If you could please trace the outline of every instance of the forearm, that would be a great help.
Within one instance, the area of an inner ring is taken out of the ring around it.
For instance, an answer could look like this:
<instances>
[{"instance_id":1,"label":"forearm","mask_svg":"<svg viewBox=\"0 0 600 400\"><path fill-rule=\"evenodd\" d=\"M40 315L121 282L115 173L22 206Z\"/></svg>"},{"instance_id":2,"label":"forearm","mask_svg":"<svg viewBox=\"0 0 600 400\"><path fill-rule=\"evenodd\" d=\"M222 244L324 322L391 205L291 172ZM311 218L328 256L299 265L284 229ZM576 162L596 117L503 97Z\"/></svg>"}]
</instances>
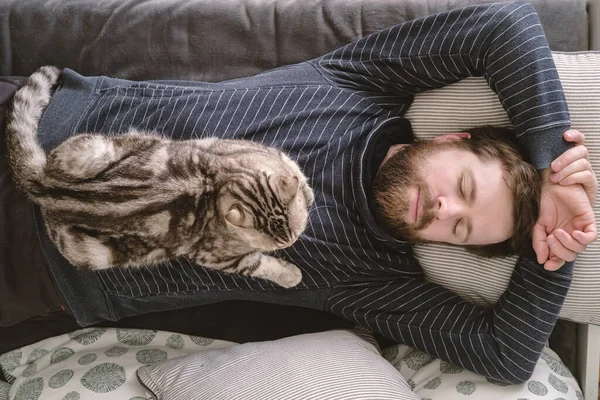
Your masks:
<instances>
[{"instance_id":1,"label":"forearm","mask_svg":"<svg viewBox=\"0 0 600 400\"><path fill-rule=\"evenodd\" d=\"M328 306L332 312L361 324L396 341L426 352L432 355L475 372L500 381L518 383L527 380L532 372L557 319L571 281L572 265L553 273L544 270L538 264L521 260L514 272L508 288L496 306L492 309L476 306L463 300L451 292L437 285L422 281L392 281L381 287L375 287L365 282L356 286L337 289Z\"/></svg>"},{"instance_id":2,"label":"forearm","mask_svg":"<svg viewBox=\"0 0 600 400\"><path fill-rule=\"evenodd\" d=\"M521 141L529 151L533 165L538 169L548 167L551 161L570 147L562 138L562 133L570 127L568 108L551 53L535 10L529 3L520 1L515 3L501 3L463 8L404 23L370 35L314 61L332 81L356 90L385 92L407 97L423 91L441 87L471 76L484 76L492 89L497 93Z\"/></svg>"},{"instance_id":3,"label":"forearm","mask_svg":"<svg viewBox=\"0 0 600 400\"><path fill-rule=\"evenodd\" d=\"M498 362L519 377L525 380L532 373L540 354L547 342L559 316L572 280L573 263L567 263L558 271L547 271L533 259L528 260L521 258L511 278L508 288L493 309L492 324L488 333L488 346L498 348L497 354L491 353L498 358Z\"/></svg>"}]
</instances>

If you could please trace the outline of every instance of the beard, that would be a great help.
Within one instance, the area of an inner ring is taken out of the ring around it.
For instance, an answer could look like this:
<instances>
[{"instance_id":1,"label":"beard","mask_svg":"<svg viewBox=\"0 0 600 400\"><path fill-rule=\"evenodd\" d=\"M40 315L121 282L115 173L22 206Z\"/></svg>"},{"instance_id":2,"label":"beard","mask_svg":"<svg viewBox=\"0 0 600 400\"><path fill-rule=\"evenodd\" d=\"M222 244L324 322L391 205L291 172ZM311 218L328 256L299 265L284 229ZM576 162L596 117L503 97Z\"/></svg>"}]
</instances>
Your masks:
<instances>
[{"instance_id":1,"label":"beard","mask_svg":"<svg viewBox=\"0 0 600 400\"><path fill-rule=\"evenodd\" d=\"M383 228L394 237L404 239L415 243L424 242L420 235L420 231L427 228L433 221L435 217L434 208L435 202L424 176L424 169L427 164L427 160L432 158L437 153L444 148L451 147L452 143L444 143L428 141L421 141L410 145L395 154L381 166L373 182L373 199L375 203L375 210L376 218ZM405 221L410 217L411 196L411 188L419 190L419 203L423 206L416 222L409 222Z\"/></svg>"}]
</instances>

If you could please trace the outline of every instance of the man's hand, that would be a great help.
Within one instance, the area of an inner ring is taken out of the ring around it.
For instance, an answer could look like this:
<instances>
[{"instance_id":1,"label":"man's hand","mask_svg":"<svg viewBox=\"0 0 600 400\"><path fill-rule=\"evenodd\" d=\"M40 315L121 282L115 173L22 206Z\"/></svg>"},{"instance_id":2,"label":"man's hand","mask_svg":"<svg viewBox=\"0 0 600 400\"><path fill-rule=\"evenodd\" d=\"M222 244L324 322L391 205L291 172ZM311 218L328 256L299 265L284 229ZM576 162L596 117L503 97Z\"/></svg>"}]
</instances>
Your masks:
<instances>
[{"instance_id":1,"label":"man's hand","mask_svg":"<svg viewBox=\"0 0 600 400\"><path fill-rule=\"evenodd\" d=\"M567 261L573 261L577 253L585 250L586 246L597 239L597 228L592 207L595 202L597 191L597 180L589 162L587 150L584 145L584 136L579 131L569 130L564 135L565 139L576 144L573 148L565 152L552 163L550 171L542 171L542 190L540 202L540 215L533 231L533 247L537 255L537 261L544 264L545 269L553 271L558 269Z\"/></svg>"},{"instance_id":2,"label":"man's hand","mask_svg":"<svg viewBox=\"0 0 600 400\"><path fill-rule=\"evenodd\" d=\"M553 172L549 177L549 182L564 185L582 184L588 196L590 204L593 208L596 198L598 185L595 173L589 161L588 151L584 144L584 135L580 132L576 130L568 130L564 136L566 140L574 143L574 147L565 152L552 163L551 168Z\"/></svg>"}]
</instances>

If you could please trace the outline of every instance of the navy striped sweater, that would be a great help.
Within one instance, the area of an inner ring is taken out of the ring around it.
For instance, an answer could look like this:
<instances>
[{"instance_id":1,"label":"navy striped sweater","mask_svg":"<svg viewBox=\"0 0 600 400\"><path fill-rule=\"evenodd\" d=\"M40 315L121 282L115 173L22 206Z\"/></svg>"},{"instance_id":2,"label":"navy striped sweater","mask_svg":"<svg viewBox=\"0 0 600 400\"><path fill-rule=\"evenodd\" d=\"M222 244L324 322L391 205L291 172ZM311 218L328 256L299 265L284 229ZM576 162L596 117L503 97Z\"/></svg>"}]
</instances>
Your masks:
<instances>
[{"instance_id":1,"label":"navy striped sweater","mask_svg":"<svg viewBox=\"0 0 600 400\"><path fill-rule=\"evenodd\" d=\"M74 133L90 131L114 134L132 127L152 129L172 138L197 138L213 136L249 139L282 148L301 165L316 195L307 230L293 246L278 253L303 269L303 282L295 289L283 290L263 280L220 274L179 259L159 268L139 270L77 271L56 252L39 223L41 239L52 271L76 318L83 324L143 313L240 298L300 305L322 309L359 323L395 340L500 381L521 382L529 377L556 321L572 279L572 262L556 272L546 272L532 257L518 260L508 288L496 306L490 309L472 305L446 289L426 281L408 243L391 238L376 223L368 207L369 167L374 147L383 139L402 143L410 140L410 126L403 117L416 93L443 86L470 76L484 76L499 96L521 140L530 151L536 168L544 168L568 147L561 135L570 126L567 106L547 42L534 8L525 2L473 6L407 22L373 34L319 58L250 77L218 83L184 82L136 82L104 77L83 77L68 69L40 124L42 146L49 150Z\"/></svg>"}]
</instances>

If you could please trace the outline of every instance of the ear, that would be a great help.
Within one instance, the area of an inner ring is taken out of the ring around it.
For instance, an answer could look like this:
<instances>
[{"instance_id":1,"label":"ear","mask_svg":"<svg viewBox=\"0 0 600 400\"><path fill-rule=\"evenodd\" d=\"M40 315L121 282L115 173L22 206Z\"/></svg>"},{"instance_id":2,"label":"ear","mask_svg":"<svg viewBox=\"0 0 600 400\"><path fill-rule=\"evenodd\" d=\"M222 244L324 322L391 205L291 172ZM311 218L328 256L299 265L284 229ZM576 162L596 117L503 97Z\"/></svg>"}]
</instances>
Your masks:
<instances>
[{"instance_id":1,"label":"ear","mask_svg":"<svg viewBox=\"0 0 600 400\"><path fill-rule=\"evenodd\" d=\"M275 178L276 180L275 184L280 196L282 200L289 201L295 196L298 191L300 182L298 177L294 176L290 177L285 177L279 176Z\"/></svg>"},{"instance_id":2,"label":"ear","mask_svg":"<svg viewBox=\"0 0 600 400\"><path fill-rule=\"evenodd\" d=\"M235 226L239 227L244 226L245 218L244 210L237 204L233 204L230 208L225 217L228 222Z\"/></svg>"},{"instance_id":3,"label":"ear","mask_svg":"<svg viewBox=\"0 0 600 400\"><path fill-rule=\"evenodd\" d=\"M448 142L460 140L465 139L470 139L471 135L467 132L456 132L458 133L454 133L438 136L432 139L435 142Z\"/></svg>"}]
</instances>

